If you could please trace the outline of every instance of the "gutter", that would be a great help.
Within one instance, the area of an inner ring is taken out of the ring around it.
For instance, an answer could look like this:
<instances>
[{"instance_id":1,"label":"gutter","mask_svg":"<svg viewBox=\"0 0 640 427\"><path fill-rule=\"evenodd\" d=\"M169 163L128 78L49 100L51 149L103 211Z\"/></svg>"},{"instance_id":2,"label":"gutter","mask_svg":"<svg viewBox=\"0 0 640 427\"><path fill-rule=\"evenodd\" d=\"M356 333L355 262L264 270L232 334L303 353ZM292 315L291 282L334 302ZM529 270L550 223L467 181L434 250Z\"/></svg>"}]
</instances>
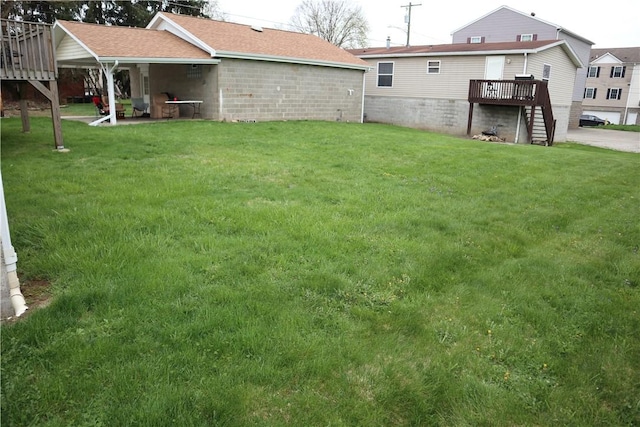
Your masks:
<instances>
[{"instance_id":1,"label":"gutter","mask_svg":"<svg viewBox=\"0 0 640 427\"><path fill-rule=\"evenodd\" d=\"M7 214L4 196L4 190L2 184L2 177L0 173L0 237L2 244L3 257L6 269L9 288L9 292L10 298L16 318L20 316L28 309L25 299L21 292L19 281L17 274L17 255L11 243Z\"/></svg>"}]
</instances>

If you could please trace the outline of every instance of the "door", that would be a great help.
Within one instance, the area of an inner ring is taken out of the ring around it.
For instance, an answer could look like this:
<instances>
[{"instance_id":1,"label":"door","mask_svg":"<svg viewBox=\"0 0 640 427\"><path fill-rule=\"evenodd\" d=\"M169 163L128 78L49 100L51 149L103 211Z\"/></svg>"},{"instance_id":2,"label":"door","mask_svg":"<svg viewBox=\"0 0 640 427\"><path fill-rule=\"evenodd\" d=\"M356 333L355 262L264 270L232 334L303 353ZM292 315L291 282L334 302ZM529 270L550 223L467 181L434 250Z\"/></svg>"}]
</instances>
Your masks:
<instances>
[{"instance_id":1,"label":"door","mask_svg":"<svg viewBox=\"0 0 640 427\"><path fill-rule=\"evenodd\" d=\"M150 105L151 102L150 95L149 68L149 64L139 64L140 74L141 95L146 103Z\"/></svg>"},{"instance_id":2,"label":"door","mask_svg":"<svg viewBox=\"0 0 640 427\"><path fill-rule=\"evenodd\" d=\"M485 77L486 80L501 80L503 77L503 73L505 60L505 56L486 56Z\"/></svg>"}]
</instances>

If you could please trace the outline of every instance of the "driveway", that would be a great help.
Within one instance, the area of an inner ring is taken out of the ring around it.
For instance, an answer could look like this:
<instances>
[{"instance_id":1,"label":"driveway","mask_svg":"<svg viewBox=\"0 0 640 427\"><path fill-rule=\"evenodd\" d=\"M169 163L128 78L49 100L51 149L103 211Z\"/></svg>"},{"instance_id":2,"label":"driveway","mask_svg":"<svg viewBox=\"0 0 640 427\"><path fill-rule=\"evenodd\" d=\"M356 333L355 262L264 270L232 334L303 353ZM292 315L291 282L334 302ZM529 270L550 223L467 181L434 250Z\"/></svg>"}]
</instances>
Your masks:
<instances>
[{"instance_id":1,"label":"driveway","mask_svg":"<svg viewBox=\"0 0 640 427\"><path fill-rule=\"evenodd\" d=\"M576 129L569 129L567 133L567 141L610 149L620 151L640 153L640 132L608 130L596 128L583 127Z\"/></svg>"}]
</instances>

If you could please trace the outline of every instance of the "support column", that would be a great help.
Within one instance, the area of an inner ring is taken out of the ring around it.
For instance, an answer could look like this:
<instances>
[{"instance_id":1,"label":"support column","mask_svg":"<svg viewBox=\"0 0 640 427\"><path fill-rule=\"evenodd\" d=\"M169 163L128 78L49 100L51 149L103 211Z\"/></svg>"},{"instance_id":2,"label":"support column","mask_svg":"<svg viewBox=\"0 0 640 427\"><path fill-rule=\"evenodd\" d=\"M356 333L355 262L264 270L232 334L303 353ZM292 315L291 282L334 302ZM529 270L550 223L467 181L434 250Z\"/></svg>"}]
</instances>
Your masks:
<instances>
[{"instance_id":1,"label":"support column","mask_svg":"<svg viewBox=\"0 0 640 427\"><path fill-rule=\"evenodd\" d=\"M49 81L49 88L39 81L31 80L28 82L35 87L39 91L50 101L53 126L55 145L56 149L63 149L64 147L61 123L61 118L57 81L53 80Z\"/></svg>"}]
</instances>

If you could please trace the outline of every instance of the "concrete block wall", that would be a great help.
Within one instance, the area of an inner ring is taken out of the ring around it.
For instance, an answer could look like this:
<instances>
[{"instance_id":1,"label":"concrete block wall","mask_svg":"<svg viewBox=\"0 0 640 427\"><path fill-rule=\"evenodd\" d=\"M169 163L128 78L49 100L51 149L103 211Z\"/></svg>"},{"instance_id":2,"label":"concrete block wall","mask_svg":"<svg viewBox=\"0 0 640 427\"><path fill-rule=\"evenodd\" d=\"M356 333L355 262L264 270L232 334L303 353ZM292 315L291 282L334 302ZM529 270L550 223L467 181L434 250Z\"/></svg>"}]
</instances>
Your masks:
<instances>
[{"instance_id":1,"label":"concrete block wall","mask_svg":"<svg viewBox=\"0 0 640 427\"><path fill-rule=\"evenodd\" d=\"M166 92L171 94L182 100L204 100L200 107L201 118L208 119L217 119L218 106L217 89L217 65L198 65L201 73L190 73L191 64L151 64L149 69L150 91L151 98L155 94ZM180 105L180 117L191 118L193 113L192 107L185 105Z\"/></svg>"},{"instance_id":2,"label":"concrete block wall","mask_svg":"<svg viewBox=\"0 0 640 427\"><path fill-rule=\"evenodd\" d=\"M220 111L219 120L254 120L261 121L284 120L319 120L360 122L362 111L363 71L319 66L247 60L224 59L218 66L218 76Z\"/></svg>"},{"instance_id":3,"label":"concrete block wall","mask_svg":"<svg viewBox=\"0 0 640 427\"><path fill-rule=\"evenodd\" d=\"M466 137L469 108L469 102L465 100L458 100L365 96L365 113L366 121L392 124L444 133L459 136ZM500 137L512 142L516 140L516 133L518 129L518 107L506 106L474 105L471 136L496 126ZM554 116L557 122L556 127L555 142L561 142L565 141L570 112L570 106L553 106ZM527 141L526 126L525 120L521 115L520 133L517 140L523 142Z\"/></svg>"}]
</instances>

